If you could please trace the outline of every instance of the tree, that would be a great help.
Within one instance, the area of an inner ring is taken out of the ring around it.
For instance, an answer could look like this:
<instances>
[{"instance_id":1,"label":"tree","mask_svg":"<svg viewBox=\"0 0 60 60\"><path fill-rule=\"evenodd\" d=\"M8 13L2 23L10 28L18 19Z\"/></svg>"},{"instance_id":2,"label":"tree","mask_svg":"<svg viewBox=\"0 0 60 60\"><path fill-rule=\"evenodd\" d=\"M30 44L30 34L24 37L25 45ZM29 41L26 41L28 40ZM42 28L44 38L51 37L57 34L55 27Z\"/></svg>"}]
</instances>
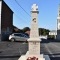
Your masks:
<instances>
[{"instance_id":1,"label":"tree","mask_svg":"<svg viewBox=\"0 0 60 60\"><path fill-rule=\"evenodd\" d=\"M49 35L49 32L50 30L42 28L39 28L39 35Z\"/></svg>"},{"instance_id":2,"label":"tree","mask_svg":"<svg viewBox=\"0 0 60 60\"><path fill-rule=\"evenodd\" d=\"M23 32L30 31L30 28L28 27L26 27L22 29Z\"/></svg>"}]
</instances>

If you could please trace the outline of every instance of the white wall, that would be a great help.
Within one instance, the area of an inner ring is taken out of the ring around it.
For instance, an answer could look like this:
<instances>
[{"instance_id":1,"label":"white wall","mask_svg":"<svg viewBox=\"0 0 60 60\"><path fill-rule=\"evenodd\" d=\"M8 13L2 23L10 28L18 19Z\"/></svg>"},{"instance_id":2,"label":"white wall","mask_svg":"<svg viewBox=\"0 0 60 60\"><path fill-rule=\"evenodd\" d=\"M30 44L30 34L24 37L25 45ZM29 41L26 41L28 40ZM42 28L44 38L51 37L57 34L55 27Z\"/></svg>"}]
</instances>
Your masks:
<instances>
[{"instance_id":1,"label":"white wall","mask_svg":"<svg viewBox=\"0 0 60 60\"><path fill-rule=\"evenodd\" d=\"M49 32L49 35L57 35L57 32Z\"/></svg>"},{"instance_id":2,"label":"white wall","mask_svg":"<svg viewBox=\"0 0 60 60\"><path fill-rule=\"evenodd\" d=\"M60 30L60 23L58 23L58 30Z\"/></svg>"}]
</instances>

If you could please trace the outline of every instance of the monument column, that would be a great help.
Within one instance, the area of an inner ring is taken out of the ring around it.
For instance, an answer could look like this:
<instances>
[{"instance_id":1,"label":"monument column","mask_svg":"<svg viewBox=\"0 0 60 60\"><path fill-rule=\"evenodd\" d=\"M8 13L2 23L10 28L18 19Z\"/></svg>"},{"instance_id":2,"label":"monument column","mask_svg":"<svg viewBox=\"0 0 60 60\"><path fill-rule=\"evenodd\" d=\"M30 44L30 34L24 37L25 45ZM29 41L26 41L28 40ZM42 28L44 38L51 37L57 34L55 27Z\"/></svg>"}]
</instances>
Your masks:
<instances>
[{"instance_id":1,"label":"monument column","mask_svg":"<svg viewBox=\"0 0 60 60\"><path fill-rule=\"evenodd\" d=\"M35 4L34 3L31 9L31 16L32 18L31 25L30 38L29 40L28 38L28 42L29 46L28 45L29 49L29 54L34 55L40 55L40 41L38 29L38 15L39 11L38 10L38 6Z\"/></svg>"},{"instance_id":2,"label":"monument column","mask_svg":"<svg viewBox=\"0 0 60 60\"><path fill-rule=\"evenodd\" d=\"M23 55L17 60L50 60L49 57L42 54L40 54L40 41L41 41L39 37L38 28L38 16L39 10L38 12L38 7L35 3L34 5L33 3L31 13L32 18L31 25L30 38L26 41L28 41L28 50L26 54L27 55Z\"/></svg>"},{"instance_id":3,"label":"monument column","mask_svg":"<svg viewBox=\"0 0 60 60\"><path fill-rule=\"evenodd\" d=\"M38 7L35 3L32 7L31 14L32 19L31 23L31 27L30 38L36 38L37 37L38 38L39 37L38 30L38 16L39 10L38 12Z\"/></svg>"}]
</instances>

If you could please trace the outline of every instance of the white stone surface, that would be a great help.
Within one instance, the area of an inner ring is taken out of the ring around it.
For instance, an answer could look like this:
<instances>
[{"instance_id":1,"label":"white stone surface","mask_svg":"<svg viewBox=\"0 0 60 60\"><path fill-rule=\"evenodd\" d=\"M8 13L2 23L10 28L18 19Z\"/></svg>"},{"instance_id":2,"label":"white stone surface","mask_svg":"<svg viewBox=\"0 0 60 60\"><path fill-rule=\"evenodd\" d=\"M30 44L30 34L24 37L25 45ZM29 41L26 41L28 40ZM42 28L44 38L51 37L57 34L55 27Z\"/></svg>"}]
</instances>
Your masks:
<instances>
[{"instance_id":1,"label":"white stone surface","mask_svg":"<svg viewBox=\"0 0 60 60\"><path fill-rule=\"evenodd\" d=\"M34 41L32 42L33 41L29 42L29 54L31 54L32 56L32 54L36 55L40 55L40 42L38 41Z\"/></svg>"},{"instance_id":2,"label":"white stone surface","mask_svg":"<svg viewBox=\"0 0 60 60\"><path fill-rule=\"evenodd\" d=\"M26 56L24 55L22 56L20 56L22 57L17 60L27 60ZM45 59L40 57L40 58L37 59L39 60L45 60ZM49 60L49 59L48 58L48 60Z\"/></svg>"},{"instance_id":3,"label":"white stone surface","mask_svg":"<svg viewBox=\"0 0 60 60\"><path fill-rule=\"evenodd\" d=\"M35 4L33 4L32 7L32 11L37 11L38 10L38 6Z\"/></svg>"},{"instance_id":4,"label":"white stone surface","mask_svg":"<svg viewBox=\"0 0 60 60\"><path fill-rule=\"evenodd\" d=\"M29 52L29 51L25 54L27 55L23 55L17 60L27 60L28 57L37 57L38 59L39 60L44 60L46 59L42 57L44 57L43 54L39 55L35 55L34 53L34 55L30 55Z\"/></svg>"},{"instance_id":5,"label":"white stone surface","mask_svg":"<svg viewBox=\"0 0 60 60\"><path fill-rule=\"evenodd\" d=\"M40 41L42 40L39 38L39 33L38 33L38 12L37 9L38 9L38 6L36 4L33 4L32 8L33 8L32 11L31 11L32 13L31 14L32 14L31 31L30 31L30 38L28 39L28 44L30 45L28 46L28 52L26 53L26 55L22 55L18 60L27 60L28 57L35 57L38 58L38 60L47 60L45 59L43 54L40 54ZM33 11L35 11L33 12ZM49 59L48 60L49 60Z\"/></svg>"},{"instance_id":6,"label":"white stone surface","mask_svg":"<svg viewBox=\"0 0 60 60\"><path fill-rule=\"evenodd\" d=\"M31 25L30 38L28 39L29 47L29 54L32 55L40 55L40 40L38 30L38 12L36 12L35 11L37 11L38 7L36 4L33 4L32 7L34 9L31 11L32 13L31 12L32 18ZM32 11L33 11L34 11L33 13Z\"/></svg>"},{"instance_id":7,"label":"white stone surface","mask_svg":"<svg viewBox=\"0 0 60 60\"><path fill-rule=\"evenodd\" d=\"M38 60L50 60L49 56L48 55L44 55L42 54L38 56L39 55L29 55L29 52L27 52L26 55L22 55L18 60L27 60L28 57L34 57L32 56L38 57Z\"/></svg>"}]
</instances>

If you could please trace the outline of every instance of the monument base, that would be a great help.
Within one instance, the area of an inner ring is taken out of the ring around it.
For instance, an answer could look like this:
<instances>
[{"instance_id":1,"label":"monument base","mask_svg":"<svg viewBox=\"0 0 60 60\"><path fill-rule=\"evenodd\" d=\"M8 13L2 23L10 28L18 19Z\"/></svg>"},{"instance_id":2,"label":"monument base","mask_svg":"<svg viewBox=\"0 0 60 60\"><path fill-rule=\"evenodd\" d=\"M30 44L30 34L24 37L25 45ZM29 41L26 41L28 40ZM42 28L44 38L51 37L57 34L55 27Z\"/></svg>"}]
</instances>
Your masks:
<instances>
[{"instance_id":1,"label":"monument base","mask_svg":"<svg viewBox=\"0 0 60 60\"><path fill-rule=\"evenodd\" d=\"M42 55L44 54L38 55L30 55L28 51L26 54L27 55L23 55L17 60L28 60L28 57L34 57L39 58L36 60L50 60L49 56L47 55ZM29 60L30 60L30 59L29 58Z\"/></svg>"}]
</instances>

